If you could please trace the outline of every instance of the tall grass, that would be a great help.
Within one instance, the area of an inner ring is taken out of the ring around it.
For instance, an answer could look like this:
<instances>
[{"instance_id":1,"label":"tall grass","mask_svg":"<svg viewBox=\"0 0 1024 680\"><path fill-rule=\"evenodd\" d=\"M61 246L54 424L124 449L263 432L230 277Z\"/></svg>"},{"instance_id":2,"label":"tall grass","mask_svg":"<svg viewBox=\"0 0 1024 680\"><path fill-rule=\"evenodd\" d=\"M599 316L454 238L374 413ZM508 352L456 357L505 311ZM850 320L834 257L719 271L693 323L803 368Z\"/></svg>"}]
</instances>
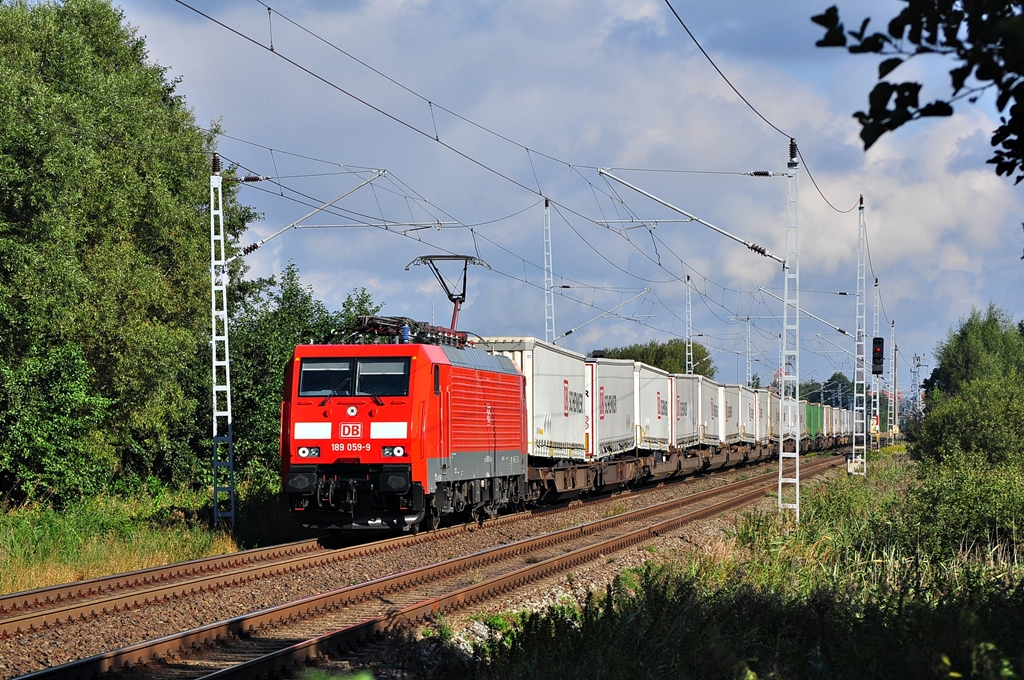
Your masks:
<instances>
[{"instance_id":1,"label":"tall grass","mask_svg":"<svg viewBox=\"0 0 1024 680\"><path fill-rule=\"evenodd\" d=\"M775 512L746 515L713 551L691 555L624 574L601 598L592 596L577 605L520 617L511 629L480 646L474 659L452 657L443 674L487 678L615 678L622 677L753 678L925 678L944 677L1011 678L1024 670L1024 570L1017 559L1016 518L1020 499L1002 497L1017 492L1020 476L1004 469L985 469L961 476L952 468L920 469L899 448L869 459L869 478L836 477L805 492L800 525Z\"/></svg>"},{"instance_id":2,"label":"tall grass","mask_svg":"<svg viewBox=\"0 0 1024 680\"><path fill-rule=\"evenodd\" d=\"M59 511L45 505L28 505L10 509L0 515L0 586L0 592L8 593L238 550L235 540L227 533L210 529L208 523L200 518L204 502L209 502L202 495L184 491L128 498L105 495L79 501Z\"/></svg>"}]
</instances>

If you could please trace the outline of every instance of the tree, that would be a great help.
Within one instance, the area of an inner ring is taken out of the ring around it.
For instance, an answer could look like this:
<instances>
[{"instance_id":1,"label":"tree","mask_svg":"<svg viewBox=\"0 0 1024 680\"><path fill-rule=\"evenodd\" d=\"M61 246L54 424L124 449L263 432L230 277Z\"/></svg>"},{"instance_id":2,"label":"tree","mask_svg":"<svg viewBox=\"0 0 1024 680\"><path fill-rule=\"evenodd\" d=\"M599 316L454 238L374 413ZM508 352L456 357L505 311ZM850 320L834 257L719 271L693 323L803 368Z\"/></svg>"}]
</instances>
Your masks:
<instances>
[{"instance_id":1,"label":"tree","mask_svg":"<svg viewBox=\"0 0 1024 680\"><path fill-rule=\"evenodd\" d=\"M1008 313L990 304L984 314L975 307L935 348L936 366L924 385L928 396L925 416L915 437L913 451L919 458L938 461L967 459L984 461L990 464L1024 465L1024 440L1020 435L1020 426L1024 419L1024 338Z\"/></svg>"},{"instance_id":2,"label":"tree","mask_svg":"<svg viewBox=\"0 0 1024 680\"><path fill-rule=\"evenodd\" d=\"M1016 175L1017 184L1024 178L1024 116L1017 106L1024 98L1024 16L1019 0L902 0L907 5L889 22L886 32L868 33L869 17L863 20L858 30L846 31L835 5L811 20L827 29L823 39L815 44L820 47L845 47L853 54L869 53L886 56L879 66L877 83L869 96L869 109L853 114L862 127L861 135L866 151L884 134L923 117L952 115L954 103L966 99L973 104L985 90L995 89L996 105L1002 114L999 127L992 134L993 157L987 162L994 164L998 175ZM894 83L883 79L905 62L924 55L942 55L952 60L955 66L949 71L951 92L949 97L921 105L919 97L922 84L915 82Z\"/></svg>"},{"instance_id":3,"label":"tree","mask_svg":"<svg viewBox=\"0 0 1024 680\"><path fill-rule=\"evenodd\" d=\"M681 339L673 339L663 343L654 340L622 347L605 349L607 358L624 359L632 359L674 373L686 373L686 341ZM711 359L706 347L696 342L692 342L693 373L713 379L717 373L717 368Z\"/></svg>"},{"instance_id":4,"label":"tree","mask_svg":"<svg viewBox=\"0 0 1024 680\"><path fill-rule=\"evenodd\" d=\"M975 307L966 318L962 318L958 328L950 330L945 340L938 343L935 350L936 366L924 384L930 403L957 394L965 384L980 378L1015 374L1024 376L1024 338L1008 313L990 303L984 315Z\"/></svg>"},{"instance_id":5,"label":"tree","mask_svg":"<svg viewBox=\"0 0 1024 680\"><path fill-rule=\"evenodd\" d=\"M201 436L195 418L198 400L209 400L209 256L206 223L209 165L214 136L198 128L191 111L162 67L149 60L144 39L124 22L123 14L104 0L68 0L64 2L0 2L0 412L0 494L67 497L101 487L112 475L124 478L169 477L174 466L196 457L191 443ZM250 214L234 209L227 220L237 235ZM225 208L238 207L230 189L225 197Z\"/></svg>"}]
</instances>

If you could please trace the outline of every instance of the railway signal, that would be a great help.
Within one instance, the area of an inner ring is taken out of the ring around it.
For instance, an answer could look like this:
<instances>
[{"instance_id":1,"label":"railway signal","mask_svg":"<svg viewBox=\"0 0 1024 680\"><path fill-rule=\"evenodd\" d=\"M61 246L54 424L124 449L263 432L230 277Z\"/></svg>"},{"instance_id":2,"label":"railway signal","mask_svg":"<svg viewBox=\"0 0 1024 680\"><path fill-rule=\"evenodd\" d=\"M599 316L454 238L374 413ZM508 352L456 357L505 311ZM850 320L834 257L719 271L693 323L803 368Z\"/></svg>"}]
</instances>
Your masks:
<instances>
[{"instance_id":1,"label":"railway signal","mask_svg":"<svg viewBox=\"0 0 1024 680\"><path fill-rule=\"evenodd\" d=\"M879 375L883 374L884 368L884 338L880 337L874 337L872 343L872 364L871 373L874 375Z\"/></svg>"}]
</instances>

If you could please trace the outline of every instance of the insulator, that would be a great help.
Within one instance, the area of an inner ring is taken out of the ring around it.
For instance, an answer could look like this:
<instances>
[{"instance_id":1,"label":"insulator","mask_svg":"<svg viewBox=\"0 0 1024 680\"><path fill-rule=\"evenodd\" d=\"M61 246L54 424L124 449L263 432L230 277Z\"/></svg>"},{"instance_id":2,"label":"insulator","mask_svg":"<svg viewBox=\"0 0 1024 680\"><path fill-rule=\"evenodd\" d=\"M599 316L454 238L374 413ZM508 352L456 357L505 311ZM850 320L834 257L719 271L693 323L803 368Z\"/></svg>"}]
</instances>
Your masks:
<instances>
[{"instance_id":1,"label":"insulator","mask_svg":"<svg viewBox=\"0 0 1024 680\"><path fill-rule=\"evenodd\" d=\"M249 173L245 176L242 181L245 182L257 182L263 179L261 176Z\"/></svg>"},{"instance_id":2,"label":"insulator","mask_svg":"<svg viewBox=\"0 0 1024 680\"><path fill-rule=\"evenodd\" d=\"M766 256L766 249L763 247L756 244L750 244L748 247L750 250L763 256Z\"/></svg>"},{"instance_id":3,"label":"insulator","mask_svg":"<svg viewBox=\"0 0 1024 680\"><path fill-rule=\"evenodd\" d=\"M214 153L212 160L212 170L215 175L221 172L221 161L220 157L218 153Z\"/></svg>"},{"instance_id":4,"label":"insulator","mask_svg":"<svg viewBox=\"0 0 1024 680\"><path fill-rule=\"evenodd\" d=\"M797 144L795 138L791 138L789 146L791 147L789 151L791 159L795 160L798 156Z\"/></svg>"},{"instance_id":5,"label":"insulator","mask_svg":"<svg viewBox=\"0 0 1024 680\"><path fill-rule=\"evenodd\" d=\"M247 246L242 250L242 256L247 255L259 248L259 244L254 243Z\"/></svg>"},{"instance_id":6,"label":"insulator","mask_svg":"<svg viewBox=\"0 0 1024 680\"><path fill-rule=\"evenodd\" d=\"M761 170L756 170L758 171L753 171L749 174L754 177L772 177L773 173L771 171Z\"/></svg>"}]
</instances>

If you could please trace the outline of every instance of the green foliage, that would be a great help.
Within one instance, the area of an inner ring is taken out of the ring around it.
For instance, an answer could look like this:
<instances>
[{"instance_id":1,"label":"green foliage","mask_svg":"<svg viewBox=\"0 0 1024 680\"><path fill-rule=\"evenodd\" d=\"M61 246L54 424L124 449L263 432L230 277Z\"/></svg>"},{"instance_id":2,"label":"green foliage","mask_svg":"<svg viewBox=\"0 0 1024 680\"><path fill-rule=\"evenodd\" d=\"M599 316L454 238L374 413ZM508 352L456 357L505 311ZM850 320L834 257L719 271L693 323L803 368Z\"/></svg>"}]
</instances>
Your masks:
<instances>
[{"instance_id":1,"label":"green foliage","mask_svg":"<svg viewBox=\"0 0 1024 680\"><path fill-rule=\"evenodd\" d=\"M1024 177L1024 119L1016 108L1022 93L1021 80L1024 75L1024 49L1020 37L1024 28L1020 3L1009 0L980 1L940 0L904 0L906 6L889 22L886 32L867 33L870 19L864 19L858 30L846 31L835 5L811 20L826 29L825 37L816 43L820 47L845 47L852 54L864 53L888 56L879 66L878 82L869 96L869 111L853 114L862 125L861 136L867 149L884 134L923 117L952 115L954 102L966 98L973 104L985 90L995 89L998 110L1007 112L990 138L995 154L988 162L994 164L998 175L1016 175L1018 184ZM952 96L921 105L918 99L922 84L914 82L891 83L883 79L905 62L924 55L941 55L952 61L955 66L949 71Z\"/></svg>"},{"instance_id":2,"label":"green foliage","mask_svg":"<svg viewBox=\"0 0 1024 680\"><path fill-rule=\"evenodd\" d=\"M801 398L813 403L820 403L826 405L837 405L843 408L852 408L853 382L842 373L837 371L832 374L829 379L823 382L811 381L801 383L800 388Z\"/></svg>"},{"instance_id":3,"label":"green foliage","mask_svg":"<svg viewBox=\"0 0 1024 680\"><path fill-rule=\"evenodd\" d=\"M161 66L150 61L143 38L124 22L122 13L103 0L70 0L66 2L0 3L0 373L10 410L1 421L0 492L14 499L51 494L65 498L95 490L104 477L115 476L130 486L152 475L170 479L177 461L194 459L192 444L202 436L195 418L198 401L207 392L194 359L208 349L208 252L206 224L208 160L213 138L195 127L192 113ZM59 448L66 460L60 471L52 459ZM235 209L232 218L248 216Z\"/></svg>"},{"instance_id":4,"label":"green foliage","mask_svg":"<svg viewBox=\"0 0 1024 680\"><path fill-rule=\"evenodd\" d=\"M365 289L353 289L338 312L332 312L313 295L312 289L301 284L297 267L290 263L281 275L246 285L234 295L231 330L232 378L236 464L244 480L269 488L277 486L280 471L279 456L280 405L282 400L284 367L291 359L295 345L350 340L355 328L356 316L376 314L383 306L375 303Z\"/></svg>"},{"instance_id":5,"label":"green foliage","mask_svg":"<svg viewBox=\"0 0 1024 680\"><path fill-rule=\"evenodd\" d=\"M982 377L959 384L956 396L939 400L929 408L912 449L913 453L921 459L940 461L968 457L983 465L1011 464L1019 470L1024 468L1024 440L1021 429L1024 424L1024 380L1019 373L1011 372L1007 374Z\"/></svg>"},{"instance_id":6,"label":"green foliage","mask_svg":"<svg viewBox=\"0 0 1024 680\"><path fill-rule=\"evenodd\" d=\"M937 397L936 391L945 396L956 395L964 384L979 378L1009 375L1015 373L1019 376L1024 375L1024 337L1007 312L990 303L984 315L977 309L973 309L968 317L962 318L958 328L950 330L946 339L938 344L935 351L936 366L925 385L929 398Z\"/></svg>"},{"instance_id":7,"label":"green foliage","mask_svg":"<svg viewBox=\"0 0 1024 680\"><path fill-rule=\"evenodd\" d=\"M955 525L953 517L970 513L980 519L1000 488L1010 498L1022 499L1021 482L1009 477L995 482L985 469L965 462L958 474L949 464L941 481L897 451L889 450L869 461L869 478L838 476L804 491L800 525L775 511L751 514L738 522L732 552L690 553L679 563L650 564L622 575L601 597L591 594L574 607L553 607L545 612L506 618L511 625L479 648L475 661L449 664L459 677L504 678L680 677L695 678L847 678L1018 677L1024 652L1024 641L1017 633L1024 624L1024 573L1014 560L1013 535L990 537L984 526ZM999 540L972 551L964 536Z\"/></svg>"},{"instance_id":8,"label":"green foliage","mask_svg":"<svg viewBox=\"0 0 1024 680\"><path fill-rule=\"evenodd\" d=\"M641 343L605 350L607 358L622 359L632 359L674 373L686 373L686 341L679 339L673 339L663 343L653 340L646 343ZM697 342L692 342L693 372L713 379L717 373L717 368L711 359L706 347Z\"/></svg>"},{"instance_id":9,"label":"green foliage","mask_svg":"<svg viewBox=\"0 0 1024 680\"><path fill-rule=\"evenodd\" d=\"M0 365L0 433L0 478L6 488L13 488L24 497L51 497L57 501L97 492L107 482L116 458L102 431L109 414L110 400L93 393L93 373L77 347L69 344L54 349L43 355L25 357L15 365Z\"/></svg>"}]
</instances>

